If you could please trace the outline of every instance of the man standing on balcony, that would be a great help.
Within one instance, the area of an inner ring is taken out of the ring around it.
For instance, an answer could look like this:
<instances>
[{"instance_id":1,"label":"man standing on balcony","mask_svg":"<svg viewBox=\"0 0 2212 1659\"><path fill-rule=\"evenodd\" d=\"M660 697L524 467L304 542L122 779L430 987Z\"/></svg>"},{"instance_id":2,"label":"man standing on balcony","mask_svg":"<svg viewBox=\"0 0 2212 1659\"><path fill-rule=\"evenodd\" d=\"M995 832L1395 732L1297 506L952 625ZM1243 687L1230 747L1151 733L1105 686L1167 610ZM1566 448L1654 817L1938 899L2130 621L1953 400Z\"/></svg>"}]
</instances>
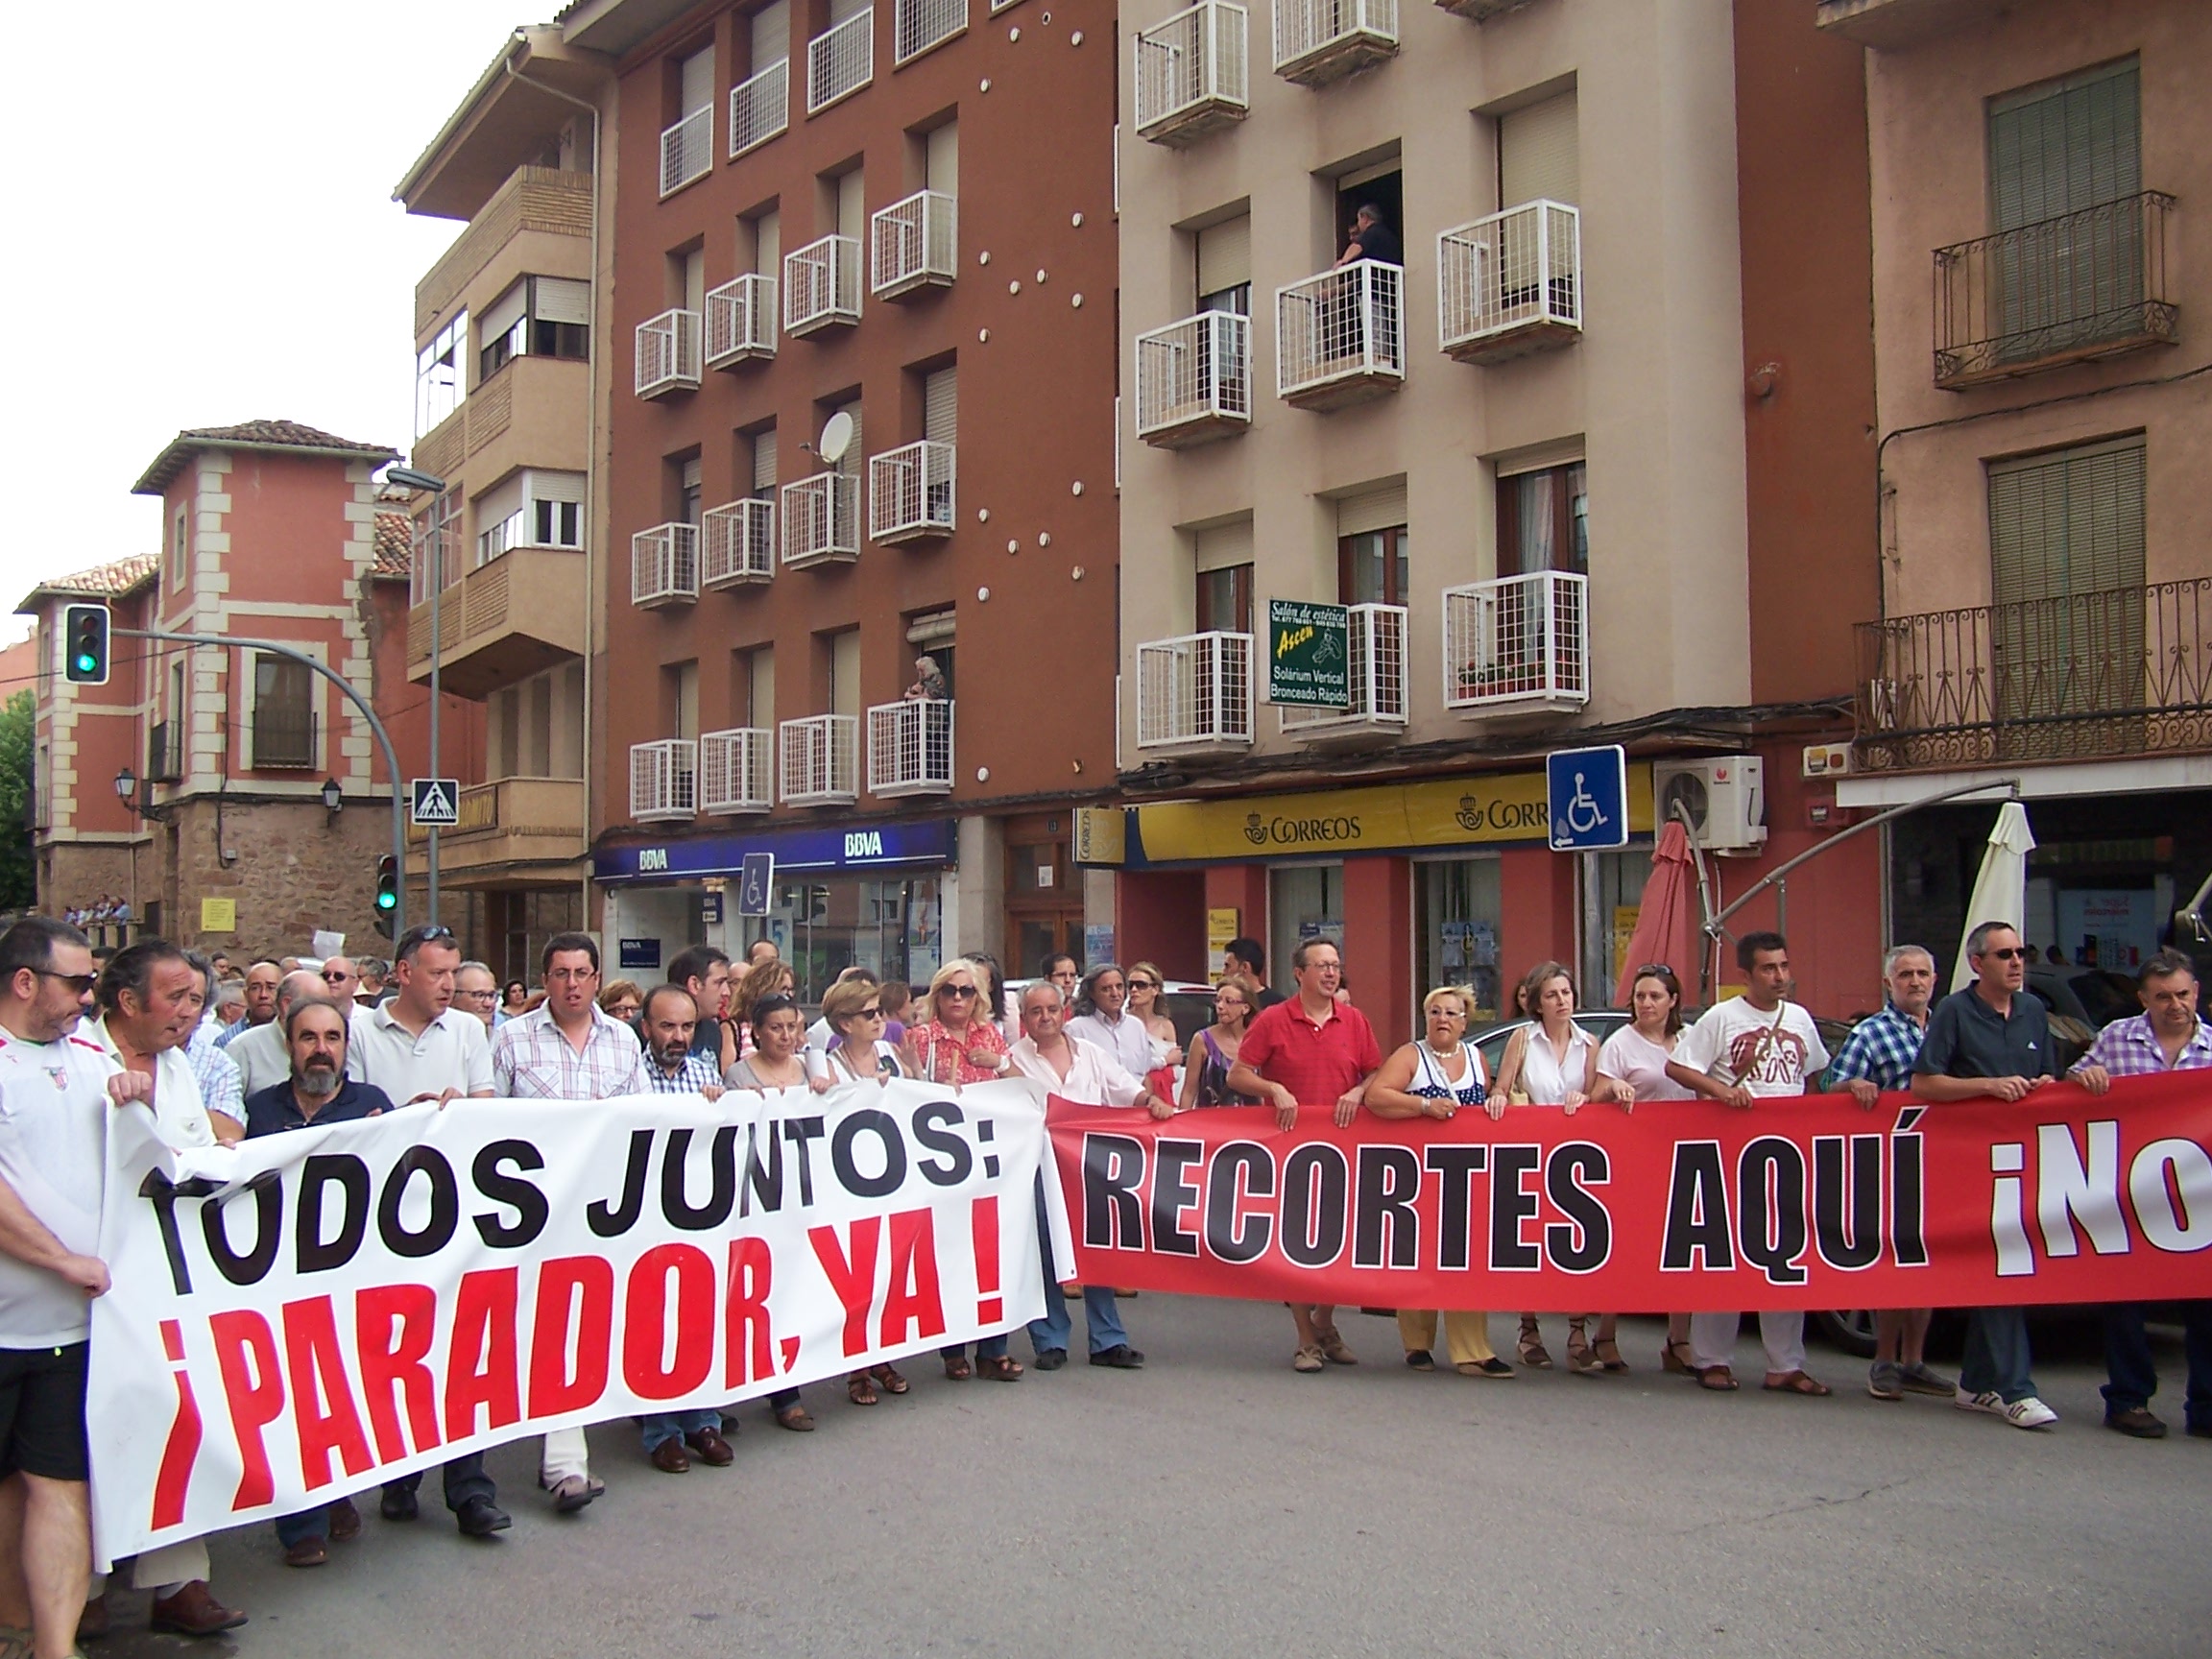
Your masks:
<instances>
[{"instance_id":1,"label":"man standing on balcony","mask_svg":"<svg viewBox=\"0 0 2212 1659\"><path fill-rule=\"evenodd\" d=\"M1368 259L1393 266L1403 266L1403 254L1399 238L1384 222L1381 208L1376 204L1366 203L1358 207L1349 234L1347 247L1334 262L1334 268L1340 268L1362 259Z\"/></svg>"}]
</instances>

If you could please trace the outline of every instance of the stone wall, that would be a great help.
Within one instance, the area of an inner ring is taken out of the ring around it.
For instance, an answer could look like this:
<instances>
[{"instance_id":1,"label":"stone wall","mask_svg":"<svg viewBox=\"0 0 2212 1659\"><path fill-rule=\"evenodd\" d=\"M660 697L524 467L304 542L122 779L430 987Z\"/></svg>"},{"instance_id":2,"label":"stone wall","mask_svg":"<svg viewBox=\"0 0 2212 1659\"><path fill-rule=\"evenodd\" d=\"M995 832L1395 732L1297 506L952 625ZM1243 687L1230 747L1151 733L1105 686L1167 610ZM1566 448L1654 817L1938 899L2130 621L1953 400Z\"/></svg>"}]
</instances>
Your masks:
<instances>
[{"instance_id":1,"label":"stone wall","mask_svg":"<svg viewBox=\"0 0 2212 1659\"><path fill-rule=\"evenodd\" d=\"M126 843L87 843L64 840L39 848L36 858L37 904L48 914L58 915L70 906L94 904L103 895L132 901L135 913L146 899L159 896L153 887L134 895L132 880L132 847ZM151 860L141 863L140 876L151 875Z\"/></svg>"},{"instance_id":2,"label":"stone wall","mask_svg":"<svg viewBox=\"0 0 2212 1659\"><path fill-rule=\"evenodd\" d=\"M350 805L332 824L319 802L230 802L222 807L222 846L217 846L217 805L203 797L179 806L172 837L164 837L162 887L170 927L180 941L227 950L233 957L305 953L317 927L344 931L349 951L379 953L384 941L374 928L373 904L377 857L390 850L390 819L382 805ZM236 930L228 935L201 932L202 900L230 899L236 902ZM236 855L226 864L222 850Z\"/></svg>"}]
</instances>

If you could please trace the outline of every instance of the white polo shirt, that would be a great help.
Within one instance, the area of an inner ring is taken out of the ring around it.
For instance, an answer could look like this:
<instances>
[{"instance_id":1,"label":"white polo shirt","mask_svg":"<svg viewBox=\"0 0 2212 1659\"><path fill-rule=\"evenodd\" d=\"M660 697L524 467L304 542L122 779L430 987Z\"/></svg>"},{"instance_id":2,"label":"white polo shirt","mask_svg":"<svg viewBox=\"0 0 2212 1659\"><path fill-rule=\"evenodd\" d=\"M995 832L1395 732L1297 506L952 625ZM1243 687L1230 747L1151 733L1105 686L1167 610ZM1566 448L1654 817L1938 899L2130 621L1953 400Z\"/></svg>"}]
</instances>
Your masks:
<instances>
[{"instance_id":1,"label":"white polo shirt","mask_svg":"<svg viewBox=\"0 0 2212 1659\"><path fill-rule=\"evenodd\" d=\"M284 1045L281 1022L274 1020L239 1035L224 1051L241 1071L243 1095L250 1096L277 1083L287 1081L290 1075L289 1056Z\"/></svg>"},{"instance_id":2,"label":"white polo shirt","mask_svg":"<svg viewBox=\"0 0 2212 1659\"><path fill-rule=\"evenodd\" d=\"M176 1150L213 1146L218 1143L192 1067L182 1046L167 1049L154 1057L154 1115L156 1131L165 1144ZM122 1055L104 1019L81 1022L79 1035L98 1043L118 1067L125 1066Z\"/></svg>"},{"instance_id":3,"label":"white polo shirt","mask_svg":"<svg viewBox=\"0 0 2212 1659\"><path fill-rule=\"evenodd\" d=\"M69 1251L96 1256L105 1173L106 1118L110 1109L105 1083L117 1065L97 1044L73 1035L40 1045L0 1031L0 1178ZM89 1298L55 1273L0 1253L0 1349L50 1348L83 1342L89 1336Z\"/></svg>"},{"instance_id":4,"label":"white polo shirt","mask_svg":"<svg viewBox=\"0 0 2212 1659\"><path fill-rule=\"evenodd\" d=\"M391 1001L354 1013L350 1024L347 1068L349 1077L380 1088L397 1106L404 1106L421 1094L437 1095L450 1087L464 1094L489 1094L493 1086L489 1042L480 1018L449 1007L417 1036L393 1017Z\"/></svg>"}]
</instances>

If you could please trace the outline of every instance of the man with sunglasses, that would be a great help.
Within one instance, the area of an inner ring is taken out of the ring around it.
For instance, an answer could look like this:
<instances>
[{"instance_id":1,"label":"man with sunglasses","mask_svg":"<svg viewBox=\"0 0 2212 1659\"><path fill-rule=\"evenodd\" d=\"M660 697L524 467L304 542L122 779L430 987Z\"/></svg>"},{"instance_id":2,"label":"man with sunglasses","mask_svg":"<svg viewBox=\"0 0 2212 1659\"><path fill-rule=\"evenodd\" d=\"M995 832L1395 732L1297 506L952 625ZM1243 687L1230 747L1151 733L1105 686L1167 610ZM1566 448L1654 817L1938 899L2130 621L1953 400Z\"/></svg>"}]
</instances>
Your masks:
<instances>
[{"instance_id":1,"label":"man with sunglasses","mask_svg":"<svg viewBox=\"0 0 2212 1659\"><path fill-rule=\"evenodd\" d=\"M325 995L343 1009L352 1008L362 979L356 964L349 958L343 955L332 955L323 961L319 973L325 987Z\"/></svg>"}]
</instances>

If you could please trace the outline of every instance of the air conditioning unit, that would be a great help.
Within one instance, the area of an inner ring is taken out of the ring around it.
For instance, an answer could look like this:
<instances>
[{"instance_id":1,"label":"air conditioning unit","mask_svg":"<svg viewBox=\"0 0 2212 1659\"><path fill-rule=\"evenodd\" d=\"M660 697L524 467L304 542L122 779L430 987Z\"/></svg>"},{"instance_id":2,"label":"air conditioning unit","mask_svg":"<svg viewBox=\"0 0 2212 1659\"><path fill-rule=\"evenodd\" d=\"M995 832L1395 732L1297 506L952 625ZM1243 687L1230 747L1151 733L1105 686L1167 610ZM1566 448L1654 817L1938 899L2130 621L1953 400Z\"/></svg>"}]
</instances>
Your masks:
<instances>
[{"instance_id":1,"label":"air conditioning unit","mask_svg":"<svg viewBox=\"0 0 2212 1659\"><path fill-rule=\"evenodd\" d=\"M1739 854L1756 854L1766 843L1763 759L1754 756L1728 756L1687 761L1658 761L1652 766L1656 820L1661 825L1673 820L1675 804L1680 803L1691 820L1695 843L1709 853Z\"/></svg>"}]
</instances>

